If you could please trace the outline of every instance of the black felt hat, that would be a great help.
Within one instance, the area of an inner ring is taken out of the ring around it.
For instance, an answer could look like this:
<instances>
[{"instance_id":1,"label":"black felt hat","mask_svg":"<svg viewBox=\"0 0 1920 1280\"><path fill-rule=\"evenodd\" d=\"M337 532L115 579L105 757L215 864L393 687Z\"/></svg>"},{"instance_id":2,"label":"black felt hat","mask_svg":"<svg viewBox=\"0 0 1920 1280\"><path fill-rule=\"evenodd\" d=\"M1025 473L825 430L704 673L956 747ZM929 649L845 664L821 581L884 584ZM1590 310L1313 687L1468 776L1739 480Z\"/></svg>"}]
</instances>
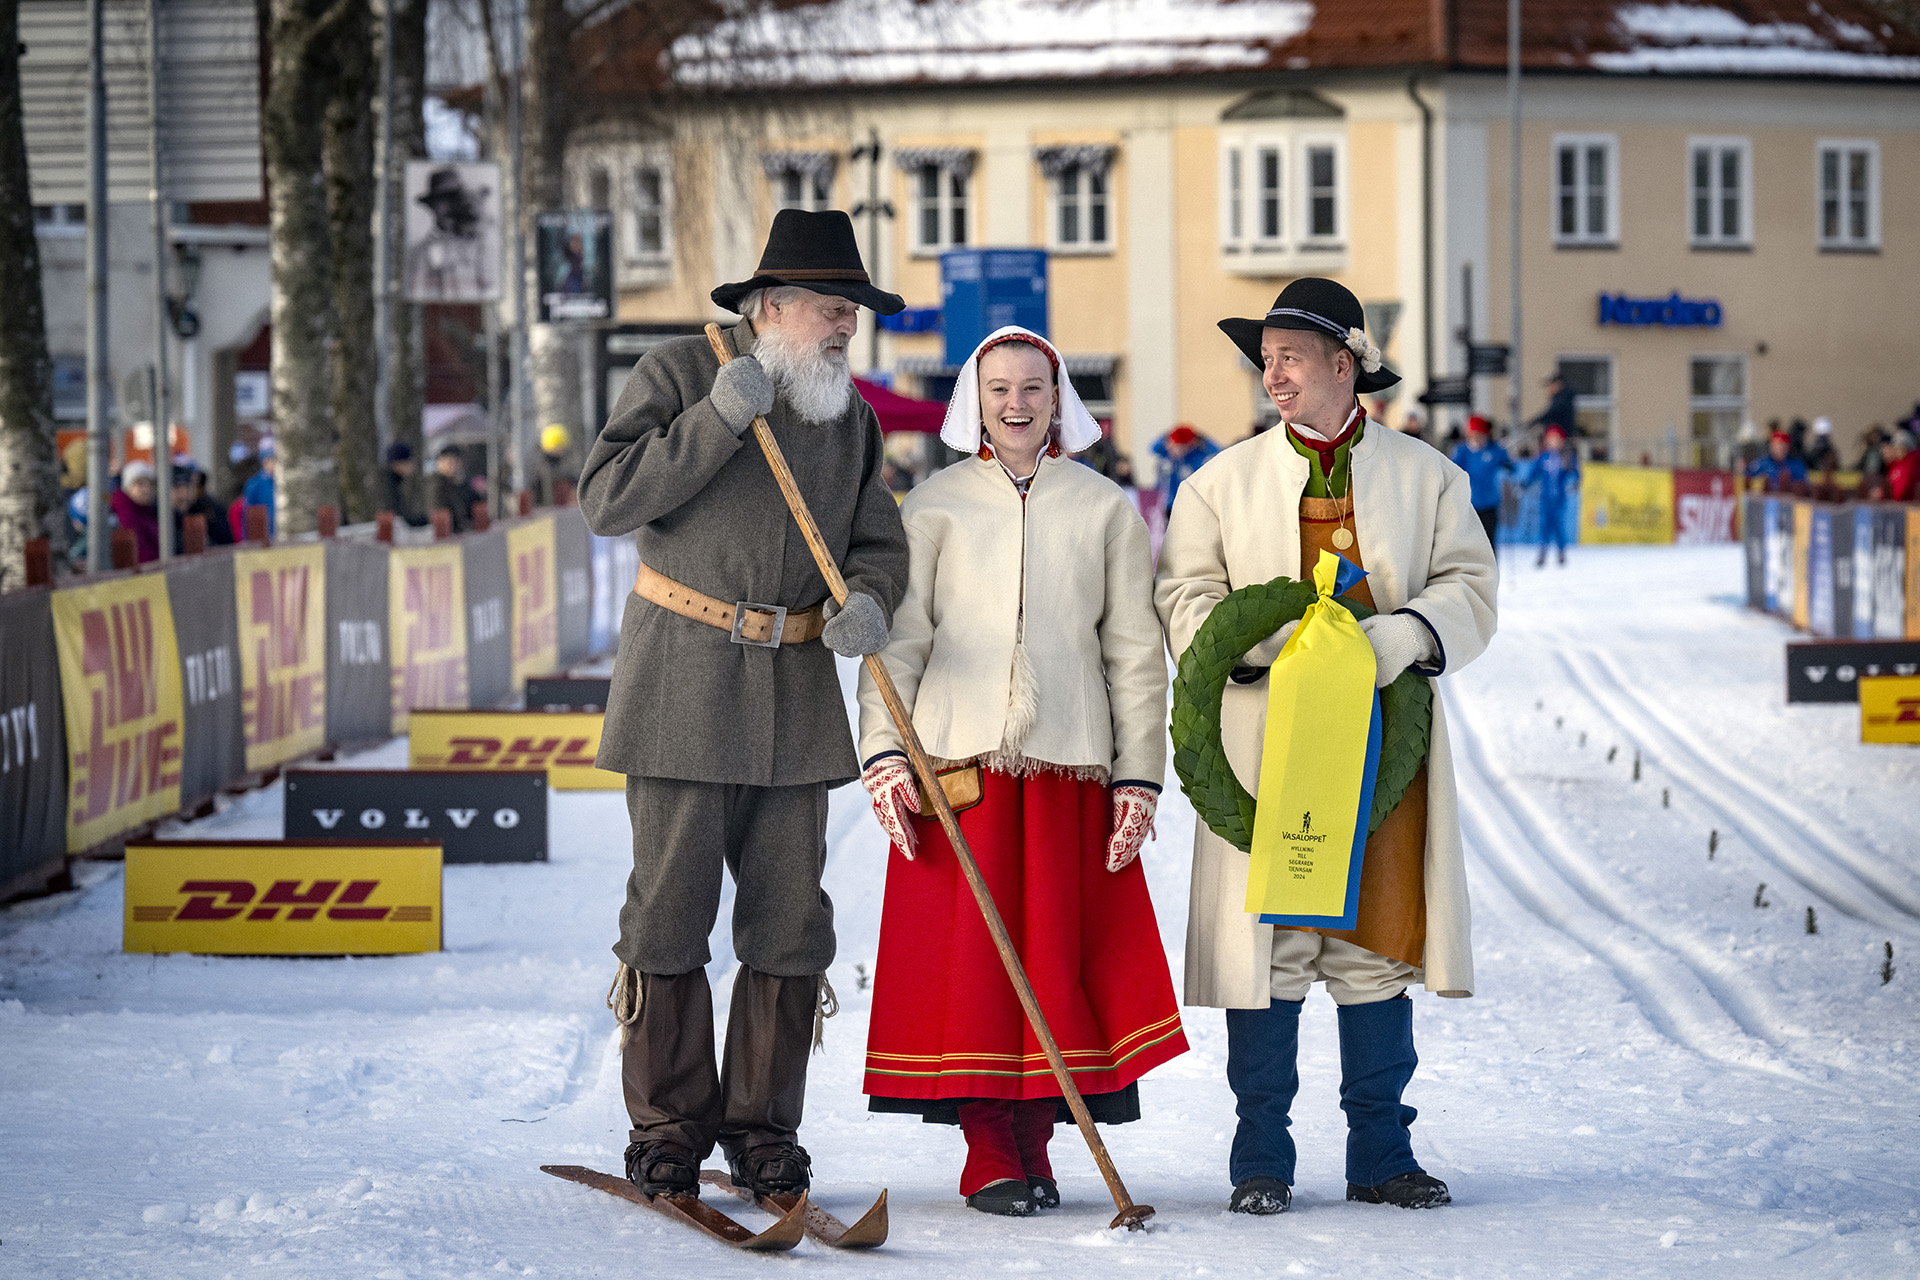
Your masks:
<instances>
[{"instance_id":1,"label":"black felt hat","mask_svg":"<svg viewBox=\"0 0 1920 1280\"><path fill-rule=\"evenodd\" d=\"M736 313L748 292L786 285L844 298L887 316L904 310L904 299L875 287L864 267L850 218L840 210L813 212L785 208L776 214L756 275L746 281L718 286L709 295L716 304Z\"/></svg>"},{"instance_id":2,"label":"black felt hat","mask_svg":"<svg viewBox=\"0 0 1920 1280\"><path fill-rule=\"evenodd\" d=\"M1363 308L1353 293L1339 283L1325 278L1309 277L1294 280L1280 294L1265 317L1257 319L1231 318L1218 321L1218 326L1258 369L1264 367L1261 345L1263 328L1275 328L1326 333L1352 349L1348 334L1356 329L1364 335L1365 320ZM1382 363L1371 373L1359 364L1363 353L1354 351L1356 362L1355 391L1364 394L1373 394L1399 383L1401 377Z\"/></svg>"}]
</instances>

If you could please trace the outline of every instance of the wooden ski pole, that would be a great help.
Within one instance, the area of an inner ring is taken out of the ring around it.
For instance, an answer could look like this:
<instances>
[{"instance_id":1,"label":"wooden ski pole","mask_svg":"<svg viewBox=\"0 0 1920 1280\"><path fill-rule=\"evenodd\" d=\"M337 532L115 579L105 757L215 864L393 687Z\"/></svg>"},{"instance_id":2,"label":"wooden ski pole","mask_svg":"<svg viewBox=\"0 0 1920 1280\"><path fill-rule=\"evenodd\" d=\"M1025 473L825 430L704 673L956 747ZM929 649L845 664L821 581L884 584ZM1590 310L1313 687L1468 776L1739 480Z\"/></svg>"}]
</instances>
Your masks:
<instances>
[{"instance_id":1,"label":"wooden ski pole","mask_svg":"<svg viewBox=\"0 0 1920 1280\"><path fill-rule=\"evenodd\" d=\"M876 653L863 659L903 740L909 760L924 793L932 799L939 820L975 898L1006 971L1079 1128L1107 1184L1118 1211L1109 1228L1144 1229L1155 1209L1132 1201L1049 1028L1010 937L905 708L883 662ZM844 604L848 592L845 583L764 416L756 416L752 429L836 603ZM710 345L723 366L733 358L720 326L710 323L704 328Z\"/></svg>"}]
</instances>

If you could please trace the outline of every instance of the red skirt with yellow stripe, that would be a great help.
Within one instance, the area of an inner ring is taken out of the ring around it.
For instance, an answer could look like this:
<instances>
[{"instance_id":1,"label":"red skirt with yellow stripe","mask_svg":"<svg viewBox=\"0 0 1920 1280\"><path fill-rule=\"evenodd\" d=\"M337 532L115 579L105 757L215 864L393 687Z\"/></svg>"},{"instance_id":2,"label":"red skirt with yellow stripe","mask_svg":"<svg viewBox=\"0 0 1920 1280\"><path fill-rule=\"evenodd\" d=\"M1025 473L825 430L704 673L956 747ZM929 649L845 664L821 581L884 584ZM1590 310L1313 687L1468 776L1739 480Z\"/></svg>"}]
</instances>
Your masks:
<instances>
[{"instance_id":1,"label":"red skirt with yellow stripe","mask_svg":"<svg viewBox=\"0 0 1920 1280\"><path fill-rule=\"evenodd\" d=\"M1045 1018L1083 1095L1116 1093L1187 1048L1165 953L1140 863L1113 874L1104 867L1112 809L1106 784L1047 771L1021 778L985 769L982 802L959 815L960 826L1018 951ZM1040 1099L1060 1093L943 831L933 818L919 818L917 859L890 856L875 976L864 1091L880 1100ZM880 1104L875 1110L943 1110Z\"/></svg>"}]
</instances>

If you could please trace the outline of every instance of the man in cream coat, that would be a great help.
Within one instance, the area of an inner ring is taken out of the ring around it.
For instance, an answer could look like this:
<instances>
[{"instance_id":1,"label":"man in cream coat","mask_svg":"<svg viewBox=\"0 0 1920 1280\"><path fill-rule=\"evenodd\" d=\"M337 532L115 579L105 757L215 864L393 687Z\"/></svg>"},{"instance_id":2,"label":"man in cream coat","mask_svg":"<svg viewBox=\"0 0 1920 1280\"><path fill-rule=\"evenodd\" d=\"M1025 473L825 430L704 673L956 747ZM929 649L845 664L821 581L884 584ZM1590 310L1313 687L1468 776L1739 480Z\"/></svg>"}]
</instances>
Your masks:
<instances>
[{"instance_id":1,"label":"man in cream coat","mask_svg":"<svg viewBox=\"0 0 1920 1280\"><path fill-rule=\"evenodd\" d=\"M1471 503L1468 476L1436 450L1410 437L1366 422L1356 399L1399 381L1364 336L1362 308L1350 292L1331 280L1305 279L1293 282L1263 319L1222 321L1220 326L1263 371L1263 382L1287 425L1230 447L1183 484L1170 518L1157 576L1156 606L1177 660L1216 604L1234 590L1280 577L1304 578L1302 506L1346 512L1330 544L1362 562L1377 612L1365 624L1382 687L1409 667L1429 677L1457 669L1484 651L1495 629L1496 562ZM1348 1199L1419 1208L1448 1202L1447 1188L1414 1160L1407 1130L1416 1113L1399 1099L1415 1065L1407 987L1416 982L1442 995L1464 997L1473 990L1468 901L1444 712L1436 696L1426 774L1424 862L1424 953L1416 964L1379 955L1334 935L1272 927L1244 910L1250 857L1203 825L1197 827L1186 947L1185 1002L1227 1009L1230 1079L1240 1115L1231 1161L1234 1211L1277 1214L1290 1204L1295 1152L1287 1127L1295 1091L1299 1007L1312 981L1324 981L1340 1008L1343 1107L1349 1118ZM1268 689L1263 671L1239 672L1222 700L1223 745L1238 779L1257 794ZM1293 623L1246 657L1256 669L1274 661ZM1419 879L1418 828L1412 829L1415 884Z\"/></svg>"}]
</instances>

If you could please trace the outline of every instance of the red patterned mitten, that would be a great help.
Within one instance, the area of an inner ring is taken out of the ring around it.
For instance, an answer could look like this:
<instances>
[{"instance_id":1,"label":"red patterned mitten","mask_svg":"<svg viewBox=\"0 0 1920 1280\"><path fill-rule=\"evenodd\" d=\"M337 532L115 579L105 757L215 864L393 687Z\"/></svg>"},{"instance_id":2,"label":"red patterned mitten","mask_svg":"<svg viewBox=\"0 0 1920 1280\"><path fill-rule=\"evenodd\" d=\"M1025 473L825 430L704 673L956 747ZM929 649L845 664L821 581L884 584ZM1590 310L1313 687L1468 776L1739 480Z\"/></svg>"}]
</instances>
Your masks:
<instances>
[{"instance_id":1,"label":"red patterned mitten","mask_svg":"<svg viewBox=\"0 0 1920 1280\"><path fill-rule=\"evenodd\" d=\"M872 762L862 774L861 781L870 794L876 817L894 847L910 860L916 855L917 837L908 818L918 812L917 788L911 769L901 756L888 756Z\"/></svg>"},{"instance_id":2,"label":"red patterned mitten","mask_svg":"<svg viewBox=\"0 0 1920 1280\"><path fill-rule=\"evenodd\" d=\"M1154 819L1157 808L1157 794L1149 788L1122 784L1112 789L1113 821L1106 865L1109 872L1118 872L1136 859L1144 843L1154 832Z\"/></svg>"}]
</instances>

